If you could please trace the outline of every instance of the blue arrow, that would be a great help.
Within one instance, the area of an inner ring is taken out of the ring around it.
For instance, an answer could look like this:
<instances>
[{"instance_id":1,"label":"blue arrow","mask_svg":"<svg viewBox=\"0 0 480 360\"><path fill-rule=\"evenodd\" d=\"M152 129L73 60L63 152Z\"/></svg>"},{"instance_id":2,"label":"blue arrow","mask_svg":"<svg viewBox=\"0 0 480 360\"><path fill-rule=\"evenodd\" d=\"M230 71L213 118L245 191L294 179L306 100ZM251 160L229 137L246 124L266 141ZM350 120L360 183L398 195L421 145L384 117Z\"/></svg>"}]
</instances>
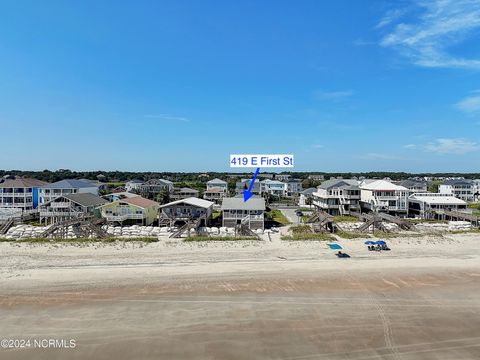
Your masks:
<instances>
[{"instance_id":1,"label":"blue arrow","mask_svg":"<svg viewBox=\"0 0 480 360\"><path fill-rule=\"evenodd\" d=\"M253 195L251 191L253 187L255 181L257 177L260 170L260 168L257 168L251 181L248 190L247 190L244 191L244 202L248 201Z\"/></svg>"}]
</instances>

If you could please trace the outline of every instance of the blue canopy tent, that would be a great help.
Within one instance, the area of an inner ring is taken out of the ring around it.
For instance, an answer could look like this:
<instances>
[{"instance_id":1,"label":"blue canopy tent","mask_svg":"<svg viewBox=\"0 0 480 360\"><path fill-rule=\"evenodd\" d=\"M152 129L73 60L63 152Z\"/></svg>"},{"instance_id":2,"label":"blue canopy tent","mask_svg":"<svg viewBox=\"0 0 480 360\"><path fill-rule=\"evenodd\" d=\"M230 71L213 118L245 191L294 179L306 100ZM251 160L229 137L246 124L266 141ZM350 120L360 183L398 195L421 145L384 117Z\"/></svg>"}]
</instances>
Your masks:
<instances>
[{"instance_id":1,"label":"blue canopy tent","mask_svg":"<svg viewBox=\"0 0 480 360\"><path fill-rule=\"evenodd\" d=\"M376 242L377 246L381 248L381 250L390 250L390 248L388 247L386 242L382 240L379 240Z\"/></svg>"},{"instance_id":2,"label":"blue canopy tent","mask_svg":"<svg viewBox=\"0 0 480 360\"><path fill-rule=\"evenodd\" d=\"M366 245L374 245L378 244L374 241L368 240L363 243Z\"/></svg>"},{"instance_id":3,"label":"blue canopy tent","mask_svg":"<svg viewBox=\"0 0 480 360\"><path fill-rule=\"evenodd\" d=\"M330 244L326 244L328 245L330 249L335 250L341 250L343 249L341 245L334 243L328 243Z\"/></svg>"}]
</instances>

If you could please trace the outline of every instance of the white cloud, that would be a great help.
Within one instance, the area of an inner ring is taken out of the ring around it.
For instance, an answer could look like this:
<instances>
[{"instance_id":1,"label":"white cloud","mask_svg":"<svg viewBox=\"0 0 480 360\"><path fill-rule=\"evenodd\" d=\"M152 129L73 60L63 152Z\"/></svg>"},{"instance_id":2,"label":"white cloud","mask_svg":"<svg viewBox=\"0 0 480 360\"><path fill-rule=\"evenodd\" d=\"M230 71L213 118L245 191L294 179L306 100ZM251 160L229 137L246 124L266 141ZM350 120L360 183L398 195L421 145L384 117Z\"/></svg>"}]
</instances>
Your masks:
<instances>
[{"instance_id":1,"label":"white cloud","mask_svg":"<svg viewBox=\"0 0 480 360\"><path fill-rule=\"evenodd\" d=\"M417 145L415 144L407 144L403 146L404 148L409 149L413 149L417 148Z\"/></svg>"},{"instance_id":2,"label":"white cloud","mask_svg":"<svg viewBox=\"0 0 480 360\"><path fill-rule=\"evenodd\" d=\"M388 25L398 19L406 13L406 9L391 9L386 12L383 17L378 23L375 28L379 29Z\"/></svg>"},{"instance_id":3,"label":"white cloud","mask_svg":"<svg viewBox=\"0 0 480 360\"><path fill-rule=\"evenodd\" d=\"M144 115L144 118L157 119L169 121L176 121L187 122L191 121L188 118L184 117L173 116L169 114L148 114Z\"/></svg>"},{"instance_id":4,"label":"white cloud","mask_svg":"<svg viewBox=\"0 0 480 360\"><path fill-rule=\"evenodd\" d=\"M407 23L397 23L391 32L384 36L381 42L381 46L394 48L419 66L432 67L480 68L480 59L473 58L469 59L454 55L448 52L448 48L463 41L476 30L480 29L480 0L431 0L429 1L420 1L416 4L422 9L422 13L414 21ZM387 13L384 18L377 26L382 28L397 20Z\"/></svg>"},{"instance_id":5,"label":"white cloud","mask_svg":"<svg viewBox=\"0 0 480 360\"><path fill-rule=\"evenodd\" d=\"M465 139L459 138L439 138L434 141L427 144L423 147L428 151L433 152L441 154L463 154L480 150L480 145L476 142Z\"/></svg>"},{"instance_id":6,"label":"white cloud","mask_svg":"<svg viewBox=\"0 0 480 360\"><path fill-rule=\"evenodd\" d=\"M310 147L317 149L324 148L325 146L321 144L314 144Z\"/></svg>"},{"instance_id":7,"label":"white cloud","mask_svg":"<svg viewBox=\"0 0 480 360\"><path fill-rule=\"evenodd\" d=\"M355 92L353 90L333 91L323 91L319 90L314 93L315 98L320 99L318 100L323 100L340 101L352 96Z\"/></svg>"},{"instance_id":8,"label":"white cloud","mask_svg":"<svg viewBox=\"0 0 480 360\"><path fill-rule=\"evenodd\" d=\"M480 113L480 95L477 90L476 92L475 90L474 94L466 97L454 105L458 108L458 109L466 113L472 114L476 113Z\"/></svg>"}]
</instances>

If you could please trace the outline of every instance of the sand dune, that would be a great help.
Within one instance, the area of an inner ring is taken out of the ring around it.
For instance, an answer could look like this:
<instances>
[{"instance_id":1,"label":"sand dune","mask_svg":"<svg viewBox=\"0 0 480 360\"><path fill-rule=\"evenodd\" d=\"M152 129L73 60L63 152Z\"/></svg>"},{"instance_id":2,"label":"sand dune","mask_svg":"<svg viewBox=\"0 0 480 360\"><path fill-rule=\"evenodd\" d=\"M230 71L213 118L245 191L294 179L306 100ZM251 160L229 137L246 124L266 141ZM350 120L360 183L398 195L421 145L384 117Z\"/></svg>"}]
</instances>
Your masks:
<instances>
[{"instance_id":1,"label":"sand dune","mask_svg":"<svg viewBox=\"0 0 480 360\"><path fill-rule=\"evenodd\" d=\"M0 272L0 338L49 338L76 339L75 349L0 349L0 359L366 359L480 359L480 239L473 235L450 235L449 237L403 238L388 240L392 252L369 253L360 240L341 240L352 259L336 259L322 242L289 242L202 243L196 244L174 243L95 245L83 247L0 243Z\"/></svg>"}]
</instances>

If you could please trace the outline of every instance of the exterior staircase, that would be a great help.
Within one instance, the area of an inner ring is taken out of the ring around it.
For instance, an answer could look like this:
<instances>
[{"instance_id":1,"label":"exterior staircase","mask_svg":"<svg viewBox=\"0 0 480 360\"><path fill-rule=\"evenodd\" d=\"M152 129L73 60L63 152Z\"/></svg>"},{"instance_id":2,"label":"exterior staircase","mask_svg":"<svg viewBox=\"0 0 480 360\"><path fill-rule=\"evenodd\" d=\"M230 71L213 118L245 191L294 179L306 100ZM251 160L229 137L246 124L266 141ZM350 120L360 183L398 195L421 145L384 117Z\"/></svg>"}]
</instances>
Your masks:
<instances>
[{"instance_id":1,"label":"exterior staircase","mask_svg":"<svg viewBox=\"0 0 480 360\"><path fill-rule=\"evenodd\" d=\"M236 226L235 230L237 235L241 235L245 236L254 237L258 239L260 239L259 235L254 232L250 229L250 217L247 215L242 219L240 224L236 225Z\"/></svg>"},{"instance_id":2,"label":"exterior staircase","mask_svg":"<svg viewBox=\"0 0 480 360\"><path fill-rule=\"evenodd\" d=\"M341 231L341 229L335 221L333 216L324 211L317 209L314 214L313 214L307 219L307 223L312 223L312 228L314 232L319 232L326 231L330 232Z\"/></svg>"},{"instance_id":3,"label":"exterior staircase","mask_svg":"<svg viewBox=\"0 0 480 360\"><path fill-rule=\"evenodd\" d=\"M190 233L190 230L194 229L194 230L198 231L198 228L200 225L202 218L198 218L196 219L192 219L188 220L185 224L176 231L169 236L171 238L180 238L182 234L186 232Z\"/></svg>"},{"instance_id":4,"label":"exterior staircase","mask_svg":"<svg viewBox=\"0 0 480 360\"><path fill-rule=\"evenodd\" d=\"M90 216L80 216L80 217L58 222L52 225L47 229L41 233L39 237L44 238L52 237L65 239L67 236L69 227L72 226L75 234L79 237L85 237L87 238L93 235L99 238L106 238L110 236L108 233L101 228L101 224L104 223L104 219L102 220L98 219L94 219Z\"/></svg>"},{"instance_id":5,"label":"exterior staircase","mask_svg":"<svg viewBox=\"0 0 480 360\"><path fill-rule=\"evenodd\" d=\"M0 226L0 234L4 235L5 234L7 233L11 226L12 227L14 223L14 220L12 219L8 219L7 222Z\"/></svg>"},{"instance_id":6,"label":"exterior staircase","mask_svg":"<svg viewBox=\"0 0 480 360\"><path fill-rule=\"evenodd\" d=\"M379 213L378 215L385 221L386 221L397 224L401 229L406 230L415 230L415 225L410 222L398 217L383 213Z\"/></svg>"}]
</instances>

